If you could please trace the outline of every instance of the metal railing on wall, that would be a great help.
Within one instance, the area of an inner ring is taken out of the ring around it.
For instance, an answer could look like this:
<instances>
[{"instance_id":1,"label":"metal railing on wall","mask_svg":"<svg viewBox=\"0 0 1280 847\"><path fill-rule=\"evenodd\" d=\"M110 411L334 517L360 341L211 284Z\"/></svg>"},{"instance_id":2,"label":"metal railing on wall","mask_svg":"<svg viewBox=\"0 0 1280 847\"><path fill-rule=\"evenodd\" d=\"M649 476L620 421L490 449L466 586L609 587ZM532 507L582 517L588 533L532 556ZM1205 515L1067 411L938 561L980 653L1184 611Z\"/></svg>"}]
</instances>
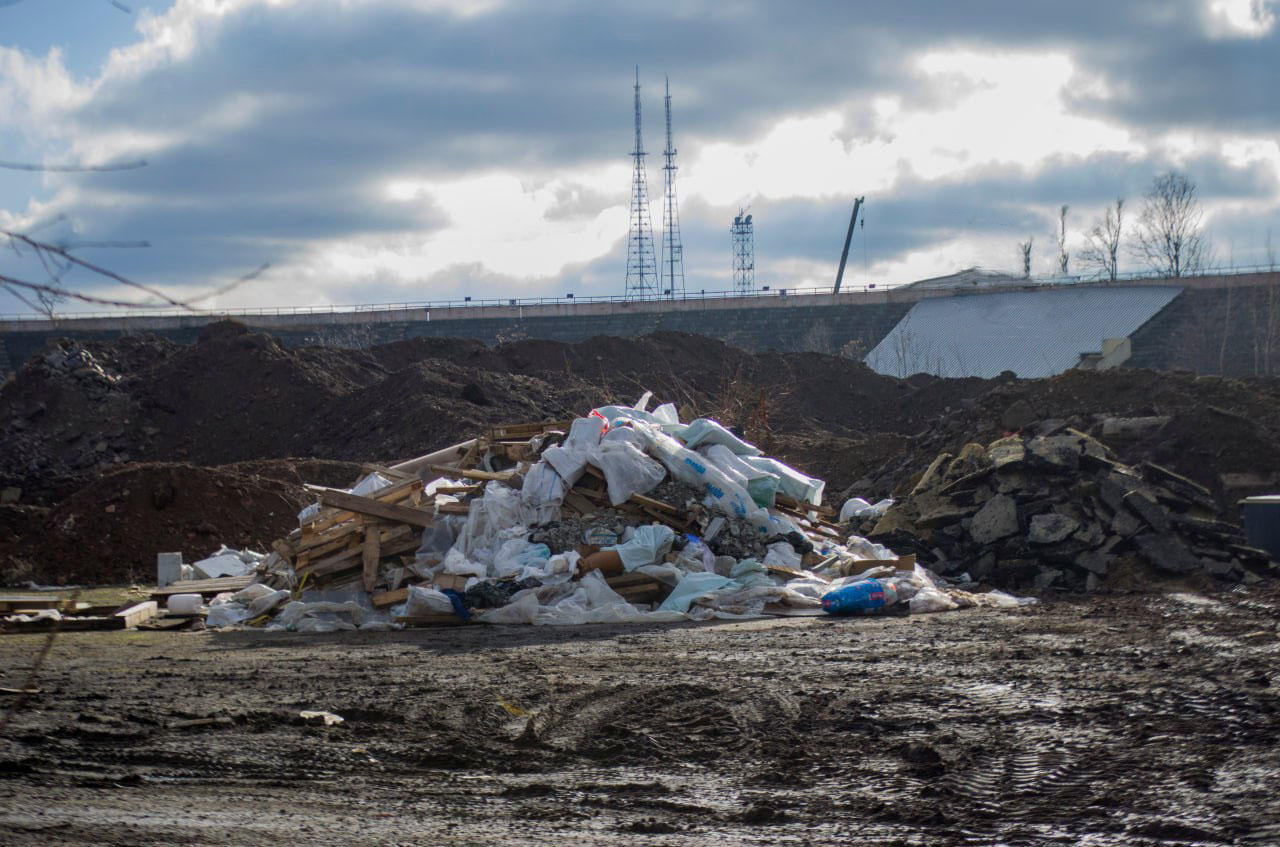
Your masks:
<instances>
[{"instance_id":1,"label":"metal railing on wall","mask_svg":"<svg viewBox=\"0 0 1280 847\"><path fill-rule=\"evenodd\" d=\"M429 310L592 304L615 304L740 299L745 295L736 291L691 291L676 297L655 296L643 299L630 298L618 295L517 298L465 298L461 300L437 300L305 306L287 306L227 309L131 309L127 310L62 312L55 315L57 321L112 318L167 317L205 318L210 317L297 316L421 310ZM979 279L972 283L940 282L935 285L913 283L908 285L886 286L874 284L845 286L841 294L895 291L907 288L911 290L995 290L1025 286L1061 286L1115 282L1162 280L1177 280L1156 272L1131 272L1117 275L1115 280L1100 276L1039 276L1024 280L1013 277L999 277L996 283ZM832 294L831 286L786 288L765 286L746 298L799 297ZM1186 274L1183 278L1241 275L1280 271L1274 264L1205 269L1195 274ZM0 321L49 321L49 316L33 313L0 313Z\"/></svg>"}]
</instances>

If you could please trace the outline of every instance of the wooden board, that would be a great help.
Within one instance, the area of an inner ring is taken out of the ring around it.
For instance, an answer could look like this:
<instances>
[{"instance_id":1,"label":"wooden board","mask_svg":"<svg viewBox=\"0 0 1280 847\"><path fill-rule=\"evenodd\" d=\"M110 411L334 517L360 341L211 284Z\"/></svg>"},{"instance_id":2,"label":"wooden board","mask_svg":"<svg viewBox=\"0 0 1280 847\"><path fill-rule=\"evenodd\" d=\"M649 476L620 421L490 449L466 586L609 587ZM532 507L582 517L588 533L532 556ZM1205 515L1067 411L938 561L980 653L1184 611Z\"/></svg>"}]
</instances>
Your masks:
<instances>
[{"instance_id":1,"label":"wooden board","mask_svg":"<svg viewBox=\"0 0 1280 847\"><path fill-rule=\"evenodd\" d=\"M405 602L409 596L409 588L405 587L391 591L387 591L371 595L371 601L375 608L381 609L399 604Z\"/></svg>"},{"instance_id":2,"label":"wooden board","mask_svg":"<svg viewBox=\"0 0 1280 847\"><path fill-rule=\"evenodd\" d=\"M436 509L438 514L451 515L470 515L470 504L466 502L447 502L437 504Z\"/></svg>"},{"instance_id":3,"label":"wooden board","mask_svg":"<svg viewBox=\"0 0 1280 847\"><path fill-rule=\"evenodd\" d=\"M180 581L152 591L150 595L153 599L165 598L171 595L191 593L209 596L223 592L233 592L241 590L254 582L255 577L252 573L240 576L235 576L206 580Z\"/></svg>"},{"instance_id":4,"label":"wooden board","mask_svg":"<svg viewBox=\"0 0 1280 847\"><path fill-rule=\"evenodd\" d=\"M819 505L816 506L796 499L786 495L779 493L775 495L775 503L783 507L803 512L807 512L811 511L826 517L838 516L838 513L831 507Z\"/></svg>"},{"instance_id":5,"label":"wooden board","mask_svg":"<svg viewBox=\"0 0 1280 847\"><path fill-rule=\"evenodd\" d=\"M115 613L115 617L122 620L124 628L131 628L155 618L159 615L158 601L152 600L139 603Z\"/></svg>"},{"instance_id":6,"label":"wooden board","mask_svg":"<svg viewBox=\"0 0 1280 847\"><path fill-rule=\"evenodd\" d=\"M477 470L456 468L446 465L438 465L434 464L429 466L430 469L450 477L458 477L486 481L494 481L509 482L517 475L515 471L492 472Z\"/></svg>"},{"instance_id":7,"label":"wooden board","mask_svg":"<svg viewBox=\"0 0 1280 847\"><path fill-rule=\"evenodd\" d=\"M6 595L0 596L0 613L9 613L20 610L62 609L66 598L56 595L30 596Z\"/></svg>"},{"instance_id":8,"label":"wooden board","mask_svg":"<svg viewBox=\"0 0 1280 847\"><path fill-rule=\"evenodd\" d=\"M378 567L381 556L380 529L377 525L372 525L366 530L361 550L363 587L366 592L372 592L376 586L379 571Z\"/></svg>"},{"instance_id":9,"label":"wooden board","mask_svg":"<svg viewBox=\"0 0 1280 847\"><path fill-rule=\"evenodd\" d=\"M297 568L297 572L320 576L335 573L360 565L362 561L363 545L359 544L348 548L326 558L301 564ZM402 524L380 531L378 540L381 556L395 555L407 549L415 549L419 542L409 526Z\"/></svg>"},{"instance_id":10,"label":"wooden board","mask_svg":"<svg viewBox=\"0 0 1280 847\"><path fill-rule=\"evenodd\" d=\"M321 495L321 504L390 521L420 527L429 527L435 522L432 512L385 503L373 499L336 491L330 491Z\"/></svg>"}]
</instances>

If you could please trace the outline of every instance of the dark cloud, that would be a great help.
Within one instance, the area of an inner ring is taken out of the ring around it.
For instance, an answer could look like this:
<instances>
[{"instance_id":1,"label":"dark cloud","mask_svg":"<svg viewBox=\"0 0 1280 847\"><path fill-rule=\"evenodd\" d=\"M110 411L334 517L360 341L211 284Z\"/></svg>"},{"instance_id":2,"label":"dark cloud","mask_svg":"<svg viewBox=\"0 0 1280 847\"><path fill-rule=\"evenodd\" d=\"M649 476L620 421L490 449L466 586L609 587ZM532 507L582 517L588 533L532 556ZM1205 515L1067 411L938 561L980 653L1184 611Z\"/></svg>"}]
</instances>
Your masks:
<instances>
[{"instance_id":1,"label":"dark cloud","mask_svg":"<svg viewBox=\"0 0 1280 847\"><path fill-rule=\"evenodd\" d=\"M785 116L832 109L846 116L839 137L846 143L876 135L872 98L891 94L909 110L947 107L975 84L961 75L925 76L915 62L927 50L1064 52L1112 93L1104 100L1086 90L1066 92L1072 109L1130 127L1140 139L1174 128L1274 132L1280 116L1271 101L1280 58L1276 31L1257 39L1212 37L1202 0L1081 0L1068 4L1028 4L1021 0L966 2L669 2L626 5L558 1L499 5L489 12L461 16L375 3L254 6L218 18L201 30L188 57L101 80L90 99L65 117L80 139L126 132L178 140L141 151L150 167L127 174L67 175L47 181L83 235L99 239L149 239L152 250L111 257L126 271L155 281L196 283L242 272L266 260L282 266L320 250L329 240L368 237L425 241L448 222L448 212L426 197L402 204L382 196L390 179L446 180L502 169L542 182L561 180L548 220L586 220L627 198L625 183L614 194L575 184L575 169L625 161L631 134L633 65L641 65L655 223L660 219L661 77L671 75L678 145L686 162L707 143L758 139ZM1058 204L1069 203L1081 227L1117 194L1135 203L1153 174L1173 164L1156 158L1101 154L1081 159L1051 159L1034 168L979 168L931 182L906 174L891 191L869 199L867 239L879 262L962 238L1049 237ZM505 278L477 264L447 268L418 283L376 272L329 284L327 298L366 301L415 285L435 296L477 292L618 293L625 264L625 233L606 255L546 280ZM761 200L755 207L761 268L838 260L851 199ZM728 281L730 210L689 198L682 209L688 274L696 287ZM1260 199L1277 194L1275 172L1206 156L1179 164L1198 180L1205 198Z\"/></svg>"}]
</instances>

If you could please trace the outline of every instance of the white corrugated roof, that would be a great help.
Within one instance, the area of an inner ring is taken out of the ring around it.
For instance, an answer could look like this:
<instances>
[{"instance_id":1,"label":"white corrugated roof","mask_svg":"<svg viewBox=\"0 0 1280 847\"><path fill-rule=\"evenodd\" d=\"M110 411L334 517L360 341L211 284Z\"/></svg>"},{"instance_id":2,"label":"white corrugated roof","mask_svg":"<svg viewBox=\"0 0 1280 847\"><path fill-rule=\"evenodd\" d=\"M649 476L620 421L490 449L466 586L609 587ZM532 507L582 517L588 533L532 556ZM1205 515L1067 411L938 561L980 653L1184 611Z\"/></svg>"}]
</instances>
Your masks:
<instances>
[{"instance_id":1,"label":"white corrugated roof","mask_svg":"<svg viewBox=\"0 0 1280 847\"><path fill-rule=\"evenodd\" d=\"M867 364L881 374L900 376L923 372L947 377L974 376L989 378L1008 370L1024 378L1054 376L1077 365L1082 354L1100 351L1104 339L1129 337L1183 291L1179 286L1084 286L1036 291L999 292L930 299L919 302L866 357Z\"/></svg>"}]
</instances>

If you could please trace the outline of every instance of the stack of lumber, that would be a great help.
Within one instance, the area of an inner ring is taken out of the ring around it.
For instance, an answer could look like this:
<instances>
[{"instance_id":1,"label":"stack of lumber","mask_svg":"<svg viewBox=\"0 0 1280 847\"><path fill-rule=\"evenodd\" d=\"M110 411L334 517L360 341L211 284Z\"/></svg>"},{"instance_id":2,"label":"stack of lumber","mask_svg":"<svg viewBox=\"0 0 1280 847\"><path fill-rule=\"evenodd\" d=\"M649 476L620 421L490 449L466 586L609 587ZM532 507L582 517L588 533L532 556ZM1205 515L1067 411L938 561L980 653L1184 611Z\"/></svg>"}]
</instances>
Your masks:
<instances>
[{"instance_id":1,"label":"stack of lumber","mask_svg":"<svg viewBox=\"0 0 1280 847\"><path fill-rule=\"evenodd\" d=\"M61 597L2 597L0 601L0 611L5 615L0 621L0 631L7 633L21 633L44 632L55 629L63 631L120 630L133 628L153 620L160 615L159 604L154 600L126 604L122 607L115 605L93 605L85 603L73 603ZM32 617L48 611L56 611L58 615Z\"/></svg>"}]
</instances>

